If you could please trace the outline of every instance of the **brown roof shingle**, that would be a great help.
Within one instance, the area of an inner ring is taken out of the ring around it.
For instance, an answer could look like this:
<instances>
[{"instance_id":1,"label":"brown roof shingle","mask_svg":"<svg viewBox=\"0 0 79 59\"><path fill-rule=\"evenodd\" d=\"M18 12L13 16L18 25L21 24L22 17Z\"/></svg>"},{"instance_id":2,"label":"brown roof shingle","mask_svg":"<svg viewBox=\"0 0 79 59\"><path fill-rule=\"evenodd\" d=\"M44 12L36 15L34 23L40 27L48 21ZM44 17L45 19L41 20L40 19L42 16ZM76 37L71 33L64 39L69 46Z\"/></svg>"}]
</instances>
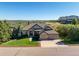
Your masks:
<instances>
[{"instance_id":1,"label":"brown roof shingle","mask_svg":"<svg viewBox=\"0 0 79 59\"><path fill-rule=\"evenodd\" d=\"M39 23L41 24L37 23L32 23L34 24L30 24L24 27L23 30L27 30L31 28L32 28L32 26L36 25L36 24L42 27L43 29L46 25L47 27L47 24Z\"/></svg>"}]
</instances>

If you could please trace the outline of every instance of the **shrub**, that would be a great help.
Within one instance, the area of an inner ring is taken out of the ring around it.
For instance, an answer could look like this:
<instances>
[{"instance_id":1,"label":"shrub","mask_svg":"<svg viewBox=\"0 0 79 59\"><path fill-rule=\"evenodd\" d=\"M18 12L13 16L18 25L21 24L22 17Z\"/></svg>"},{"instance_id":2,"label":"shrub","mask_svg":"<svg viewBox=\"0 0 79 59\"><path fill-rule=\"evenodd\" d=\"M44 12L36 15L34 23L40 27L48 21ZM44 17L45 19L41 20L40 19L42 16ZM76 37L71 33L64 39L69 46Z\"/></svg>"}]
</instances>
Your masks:
<instances>
[{"instance_id":1,"label":"shrub","mask_svg":"<svg viewBox=\"0 0 79 59\"><path fill-rule=\"evenodd\" d=\"M65 41L79 41L79 25L77 24L78 25L67 24L63 24L59 26L56 28L56 30L59 34L61 38L67 38L63 40ZM69 39L70 40L68 40L68 39Z\"/></svg>"},{"instance_id":2,"label":"shrub","mask_svg":"<svg viewBox=\"0 0 79 59\"><path fill-rule=\"evenodd\" d=\"M77 18L73 18L75 19L72 19L72 24L75 24L73 25L78 24L78 22L79 22Z\"/></svg>"},{"instance_id":3,"label":"shrub","mask_svg":"<svg viewBox=\"0 0 79 59\"><path fill-rule=\"evenodd\" d=\"M79 41L79 27L75 26L72 28L71 28L70 32L69 32L67 37L69 38L73 41Z\"/></svg>"},{"instance_id":4,"label":"shrub","mask_svg":"<svg viewBox=\"0 0 79 59\"><path fill-rule=\"evenodd\" d=\"M59 34L61 37L67 37L68 34L73 26L74 25L67 24L69 25L64 25L58 26L56 30Z\"/></svg>"}]
</instances>

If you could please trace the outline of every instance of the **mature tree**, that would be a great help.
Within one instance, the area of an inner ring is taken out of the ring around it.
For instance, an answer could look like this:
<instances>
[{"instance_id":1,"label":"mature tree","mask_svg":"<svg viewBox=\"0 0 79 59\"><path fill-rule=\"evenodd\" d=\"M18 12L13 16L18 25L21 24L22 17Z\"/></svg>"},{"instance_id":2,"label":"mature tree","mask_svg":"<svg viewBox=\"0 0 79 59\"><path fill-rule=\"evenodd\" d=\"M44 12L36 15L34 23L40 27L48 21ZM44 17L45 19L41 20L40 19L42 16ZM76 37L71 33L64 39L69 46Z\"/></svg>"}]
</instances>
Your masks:
<instances>
[{"instance_id":1,"label":"mature tree","mask_svg":"<svg viewBox=\"0 0 79 59\"><path fill-rule=\"evenodd\" d=\"M9 23L8 23L5 21L0 21L0 41L7 41L11 38L10 34L11 34Z\"/></svg>"}]
</instances>

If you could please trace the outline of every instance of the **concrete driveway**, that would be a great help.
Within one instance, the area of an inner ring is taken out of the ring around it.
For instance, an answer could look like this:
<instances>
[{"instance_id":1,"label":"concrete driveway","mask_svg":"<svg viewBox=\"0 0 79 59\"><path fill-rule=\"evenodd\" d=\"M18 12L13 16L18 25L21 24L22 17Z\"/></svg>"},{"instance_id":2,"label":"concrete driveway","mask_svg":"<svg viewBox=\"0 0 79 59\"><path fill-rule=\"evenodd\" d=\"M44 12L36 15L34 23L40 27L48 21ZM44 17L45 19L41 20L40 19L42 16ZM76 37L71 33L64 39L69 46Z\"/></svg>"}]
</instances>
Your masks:
<instances>
[{"instance_id":1,"label":"concrete driveway","mask_svg":"<svg viewBox=\"0 0 79 59\"><path fill-rule=\"evenodd\" d=\"M0 56L79 56L79 46L71 46L67 47L56 47L48 48L34 47L0 47Z\"/></svg>"},{"instance_id":2,"label":"concrete driveway","mask_svg":"<svg viewBox=\"0 0 79 59\"><path fill-rule=\"evenodd\" d=\"M65 45L61 40L62 39L57 39L53 40L46 40L40 41L41 47L59 47L59 46L63 47L67 47L69 45Z\"/></svg>"}]
</instances>

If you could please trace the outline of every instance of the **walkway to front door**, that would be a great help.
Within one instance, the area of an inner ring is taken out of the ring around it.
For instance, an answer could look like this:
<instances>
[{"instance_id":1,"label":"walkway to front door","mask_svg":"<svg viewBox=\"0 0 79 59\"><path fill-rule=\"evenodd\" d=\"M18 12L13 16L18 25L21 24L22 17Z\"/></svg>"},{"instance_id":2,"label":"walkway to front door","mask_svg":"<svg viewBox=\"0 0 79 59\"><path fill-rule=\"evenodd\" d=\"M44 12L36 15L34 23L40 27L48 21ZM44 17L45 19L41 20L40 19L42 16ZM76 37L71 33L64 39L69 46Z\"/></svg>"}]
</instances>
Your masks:
<instances>
[{"instance_id":1,"label":"walkway to front door","mask_svg":"<svg viewBox=\"0 0 79 59\"><path fill-rule=\"evenodd\" d=\"M63 41L62 43L60 39L55 39L57 40L49 40L45 41L47 40L43 41L40 41L41 47L65 47L66 46L67 48L67 45L64 45Z\"/></svg>"}]
</instances>

